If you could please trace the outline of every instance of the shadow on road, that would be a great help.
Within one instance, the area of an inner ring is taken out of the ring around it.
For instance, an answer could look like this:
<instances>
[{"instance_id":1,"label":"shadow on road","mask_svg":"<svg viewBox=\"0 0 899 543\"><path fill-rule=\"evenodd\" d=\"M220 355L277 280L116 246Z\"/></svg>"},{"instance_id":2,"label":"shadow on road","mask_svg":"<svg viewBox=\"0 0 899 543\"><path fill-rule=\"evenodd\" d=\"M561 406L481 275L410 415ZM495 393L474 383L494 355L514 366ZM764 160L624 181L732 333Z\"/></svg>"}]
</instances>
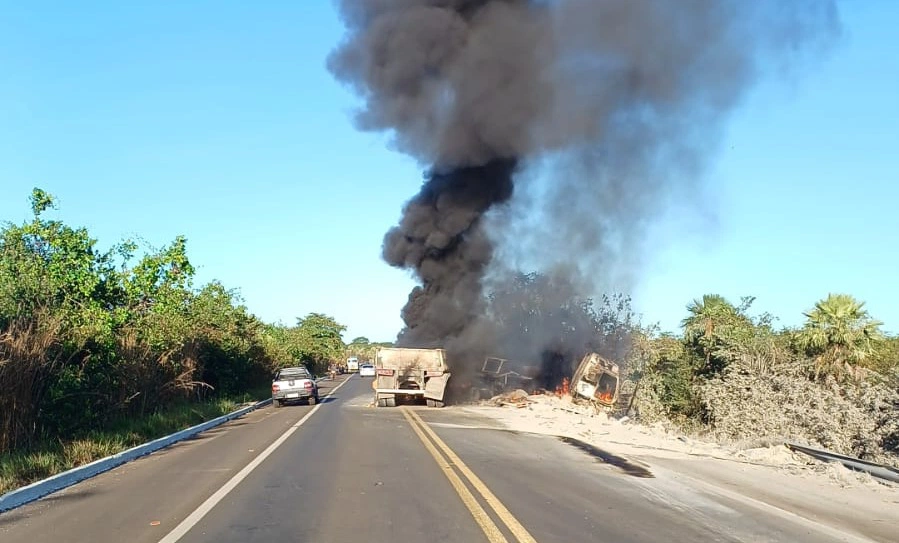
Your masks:
<instances>
[{"instance_id":1,"label":"shadow on road","mask_svg":"<svg viewBox=\"0 0 899 543\"><path fill-rule=\"evenodd\" d=\"M653 473L647 469L634 463L623 457L618 456L583 441L565 436L556 436L560 441L578 448L603 462L614 466L620 469L629 475L641 478L654 478Z\"/></svg>"},{"instance_id":2,"label":"shadow on road","mask_svg":"<svg viewBox=\"0 0 899 543\"><path fill-rule=\"evenodd\" d=\"M49 505L55 502L76 501L101 493L95 488L82 488L75 490L68 488L46 496L37 501L0 514L0 526L12 524L18 521L26 519L33 515L28 512L41 513L28 505L35 506L35 504Z\"/></svg>"}]
</instances>

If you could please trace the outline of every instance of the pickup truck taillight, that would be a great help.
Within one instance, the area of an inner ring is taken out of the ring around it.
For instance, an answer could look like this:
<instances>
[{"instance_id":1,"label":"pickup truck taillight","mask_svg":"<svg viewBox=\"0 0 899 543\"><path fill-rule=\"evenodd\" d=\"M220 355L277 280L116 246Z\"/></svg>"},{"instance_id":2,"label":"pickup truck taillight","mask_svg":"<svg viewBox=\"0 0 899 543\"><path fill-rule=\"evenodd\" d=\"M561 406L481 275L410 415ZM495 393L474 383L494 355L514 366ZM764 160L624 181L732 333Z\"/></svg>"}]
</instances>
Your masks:
<instances>
[{"instance_id":1,"label":"pickup truck taillight","mask_svg":"<svg viewBox=\"0 0 899 543\"><path fill-rule=\"evenodd\" d=\"M310 381L305 381L304 384L304 388L308 388L309 389L313 388L313 383Z\"/></svg>"},{"instance_id":2,"label":"pickup truck taillight","mask_svg":"<svg viewBox=\"0 0 899 543\"><path fill-rule=\"evenodd\" d=\"M377 375L382 376L391 376L395 373L393 369L386 369L380 368L378 369L377 370Z\"/></svg>"},{"instance_id":3,"label":"pickup truck taillight","mask_svg":"<svg viewBox=\"0 0 899 543\"><path fill-rule=\"evenodd\" d=\"M272 392L275 393L279 392L280 388L279 385L275 384L273 384L272 387Z\"/></svg>"}]
</instances>

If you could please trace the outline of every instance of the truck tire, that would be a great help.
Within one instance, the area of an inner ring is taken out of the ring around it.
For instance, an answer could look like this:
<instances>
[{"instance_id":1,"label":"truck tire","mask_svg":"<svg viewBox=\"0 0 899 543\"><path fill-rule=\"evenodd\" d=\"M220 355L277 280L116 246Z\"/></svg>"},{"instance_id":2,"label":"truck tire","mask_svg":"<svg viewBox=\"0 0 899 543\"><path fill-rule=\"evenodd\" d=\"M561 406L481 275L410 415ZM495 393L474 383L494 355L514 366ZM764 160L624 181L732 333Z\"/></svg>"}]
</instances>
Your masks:
<instances>
[{"instance_id":1,"label":"truck tire","mask_svg":"<svg viewBox=\"0 0 899 543\"><path fill-rule=\"evenodd\" d=\"M377 402L377 407L385 407L387 406L387 402L386 399L378 399Z\"/></svg>"},{"instance_id":2,"label":"truck tire","mask_svg":"<svg viewBox=\"0 0 899 543\"><path fill-rule=\"evenodd\" d=\"M308 405L313 406L318 402L318 400L317 396L310 396L307 401Z\"/></svg>"},{"instance_id":3,"label":"truck tire","mask_svg":"<svg viewBox=\"0 0 899 543\"><path fill-rule=\"evenodd\" d=\"M436 401L432 399L426 399L426 403L427 407L436 407Z\"/></svg>"},{"instance_id":4,"label":"truck tire","mask_svg":"<svg viewBox=\"0 0 899 543\"><path fill-rule=\"evenodd\" d=\"M385 400L387 408L388 407L396 407L396 401L395 397L390 397L392 398L388 398Z\"/></svg>"},{"instance_id":5,"label":"truck tire","mask_svg":"<svg viewBox=\"0 0 899 543\"><path fill-rule=\"evenodd\" d=\"M442 408L446 405L445 404L444 402L439 400L435 400L434 405L434 407L438 408Z\"/></svg>"},{"instance_id":6,"label":"truck tire","mask_svg":"<svg viewBox=\"0 0 899 543\"><path fill-rule=\"evenodd\" d=\"M277 399L273 399L273 404L274 408L280 408L282 404L281 405L281 401Z\"/></svg>"}]
</instances>

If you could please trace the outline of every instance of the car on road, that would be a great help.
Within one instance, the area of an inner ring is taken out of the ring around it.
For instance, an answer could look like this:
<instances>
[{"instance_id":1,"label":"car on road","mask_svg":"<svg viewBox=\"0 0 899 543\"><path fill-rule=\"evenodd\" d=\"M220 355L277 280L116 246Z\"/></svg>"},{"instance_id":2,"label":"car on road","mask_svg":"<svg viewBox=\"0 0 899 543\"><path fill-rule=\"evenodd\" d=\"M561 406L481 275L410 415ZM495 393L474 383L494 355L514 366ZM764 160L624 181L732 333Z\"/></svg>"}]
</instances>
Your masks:
<instances>
[{"instance_id":1,"label":"car on road","mask_svg":"<svg viewBox=\"0 0 899 543\"><path fill-rule=\"evenodd\" d=\"M272 398L274 407L278 408L285 403L297 401L305 401L310 405L315 405L319 400L319 389L314 377L305 366L281 368L274 376L272 384Z\"/></svg>"},{"instance_id":2,"label":"car on road","mask_svg":"<svg viewBox=\"0 0 899 543\"><path fill-rule=\"evenodd\" d=\"M359 368L359 373L360 377L373 377L376 375L375 366L372 364L362 364Z\"/></svg>"}]
</instances>

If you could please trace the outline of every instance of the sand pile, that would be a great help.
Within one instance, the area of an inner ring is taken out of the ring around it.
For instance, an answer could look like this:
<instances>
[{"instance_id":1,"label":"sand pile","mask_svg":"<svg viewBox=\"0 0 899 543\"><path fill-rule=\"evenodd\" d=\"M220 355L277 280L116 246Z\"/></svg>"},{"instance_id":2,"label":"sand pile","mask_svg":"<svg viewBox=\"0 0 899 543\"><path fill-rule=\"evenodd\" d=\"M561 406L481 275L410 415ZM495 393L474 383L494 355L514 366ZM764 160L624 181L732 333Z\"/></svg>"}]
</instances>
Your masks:
<instances>
[{"instance_id":1,"label":"sand pile","mask_svg":"<svg viewBox=\"0 0 899 543\"><path fill-rule=\"evenodd\" d=\"M770 440L763 446L752 446L747 442L735 442L728 445L687 436L672 426L661 423L642 425L626 417L617 419L587 403L573 402L571 398L548 395L534 395L522 398L521 394L512 394L517 403L499 404L495 403L499 397L484 402L480 405L461 408L466 411L490 417L510 430L575 438L615 454L648 457L676 459L699 459L706 458L746 465L765 467L807 477L820 477L840 486L879 484L866 474L859 474L838 466L825 465L803 454L794 453L777 440Z\"/></svg>"}]
</instances>

